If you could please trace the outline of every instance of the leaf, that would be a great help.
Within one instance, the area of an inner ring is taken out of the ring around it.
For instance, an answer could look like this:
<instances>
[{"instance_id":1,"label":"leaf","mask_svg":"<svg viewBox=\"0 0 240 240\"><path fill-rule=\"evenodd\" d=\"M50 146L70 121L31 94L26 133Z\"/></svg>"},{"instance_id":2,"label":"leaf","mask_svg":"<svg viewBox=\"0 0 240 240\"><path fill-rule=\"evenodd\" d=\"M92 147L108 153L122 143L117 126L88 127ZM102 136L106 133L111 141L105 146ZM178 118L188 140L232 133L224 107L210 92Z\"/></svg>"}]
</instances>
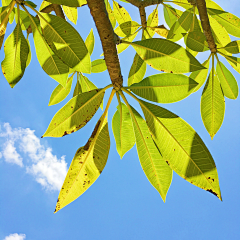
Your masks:
<instances>
[{"instance_id":1,"label":"leaf","mask_svg":"<svg viewBox=\"0 0 240 240\"><path fill-rule=\"evenodd\" d=\"M236 37L240 37L240 19L236 16L230 13L220 10L209 8L207 10L210 15L216 20L217 20L219 24L220 24L226 29L228 33Z\"/></svg>"},{"instance_id":2,"label":"leaf","mask_svg":"<svg viewBox=\"0 0 240 240\"><path fill-rule=\"evenodd\" d=\"M191 10L187 11L185 11L177 21L170 29L167 38L169 39L173 39L174 35L175 35L188 32L188 31L190 28L193 21L193 14Z\"/></svg>"},{"instance_id":3,"label":"leaf","mask_svg":"<svg viewBox=\"0 0 240 240\"><path fill-rule=\"evenodd\" d=\"M31 59L31 51L30 44L28 39L26 39L26 40L28 44L29 50L28 57L26 63L26 67L28 67L29 63L30 65Z\"/></svg>"},{"instance_id":4,"label":"leaf","mask_svg":"<svg viewBox=\"0 0 240 240\"><path fill-rule=\"evenodd\" d=\"M117 45L117 49L118 53L119 54L125 50L129 47L129 44L125 43L121 43ZM134 33L135 34L128 36L130 37L126 37L125 36L124 41L128 42L132 42L135 38L136 37L138 32Z\"/></svg>"},{"instance_id":5,"label":"leaf","mask_svg":"<svg viewBox=\"0 0 240 240\"><path fill-rule=\"evenodd\" d=\"M190 78L197 82L198 84L193 91L194 92L198 91L202 86L203 85L207 78L209 65L209 60L210 59L206 60L202 65L207 68L202 70L196 71L190 74L189 78Z\"/></svg>"},{"instance_id":6,"label":"leaf","mask_svg":"<svg viewBox=\"0 0 240 240\"><path fill-rule=\"evenodd\" d=\"M74 89L73 97L75 97L77 95L82 93L81 85L80 84L79 80L80 76L78 75L81 73L76 73L78 74L77 77L77 82Z\"/></svg>"},{"instance_id":7,"label":"leaf","mask_svg":"<svg viewBox=\"0 0 240 240\"><path fill-rule=\"evenodd\" d=\"M152 38L154 39L149 39L141 41L133 42L131 44L142 59L148 64L152 67L158 70L168 72L179 73L183 73L196 71L204 68L192 55L179 45L168 40L164 39L156 39Z\"/></svg>"},{"instance_id":8,"label":"leaf","mask_svg":"<svg viewBox=\"0 0 240 240\"><path fill-rule=\"evenodd\" d=\"M71 78L70 76L67 82L66 87L64 87L60 84L56 87L52 93L50 98L49 103L48 105L51 106L57 104L62 101L67 97L70 92L72 84L73 76L72 74Z\"/></svg>"},{"instance_id":9,"label":"leaf","mask_svg":"<svg viewBox=\"0 0 240 240\"><path fill-rule=\"evenodd\" d=\"M116 24L116 20L114 14L110 5L108 1L109 0L104 0L107 12L108 12L108 16L114 30Z\"/></svg>"},{"instance_id":10,"label":"leaf","mask_svg":"<svg viewBox=\"0 0 240 240\"><path fill-rule=\"evenodd\" d=\"M132 85L133 83L137 83L141 81L143 78L146 72L146 68L147 68L146 64L137 53L136 53L128 76L128 86Z\"/></svg>"},{"instance_id":11,"label":"leaf","mask_svg":"<svg viewBox=\"0 0 240 240\"><path fill-rule=\"evenodd\" d=\"M52 4L53 3L48 2L50 1L43 0L40 6L39 11L40 11L46 7Z\"/></svg>"},{"instance_id":12,"label":"leaf","mask_svg":"<svg viewBox=\"0 0 240 240\"><path fill-rule=\"evenodd\" d=\"M145 121L137 111L131 106L131 115L134 128L135 137L136 141L136 145L139 158L142 168L148 179L153 186L159 193L165 203L167 193L172 181L172 171L167 164L165 160L161 155L152 138L149 132L147 125Z\"/></svg>"},{"instance_id":13,"label":"leaf","mask_svg":"<svg viewBox=\"0 0 240 240\"><path fill-rule=\"evenodd\" d=\"M164 17L167 24L170 28L172 27L174 23L179 19L183 12L177 9L174 9L171 5L165 4L164 5Z\"/></svg>"},{"instance_id":14,"label":"leaf","mask_svg":"<svg viewBox=\"0 0 240 240\"><path fill-rule=\"evenodd\" d=\"M129 36L133 34L138 30L140 26L137 22L133 21L127 21L129 22L125 22L121 24L114 30L115 32L118 36L123 37Z\"/></svg>"},{"instance_id":15,"label":"leaf","mask_svg":"<svg viewBox=\"0 0 240 240\"><path fill-rule=\"evenodd\" d=\"M121 106L118 106L112 120L112 127L114 136L116 143L116 147L121 159L122 159L126 152L127 152L134 146L135 142L135 140L133 128L131 117L129 111L127 107L124 103L121 103Z\"/></svg>"},{"instance_id":16,"label":"leaf","mask_svg":"<svg viewBox=\"0 0 240 240\"><path fill-rule=\"evenodd\" d=\"M198 52L203 52L209 50L208 46L204 33L197 31L191 31L193 32L189 32L186 36L186 46L190 48L192 50Z\"/></svg>"},{"instance_id":17,"label":"leaf","mask_svg":"<svg viewBox=\"0 0 240 240\"><path fill-rule=\"evenodd\" d=\"M35 44L36 54L39 62L44 71L51 77L63 86L65 86L68 78L69 68L69 67L60 60L53 52L43 37L41 33L41 29L39 25L39 21L36 17L31 19L32 22L31 27L32 27L34 43Z\"/></svg>"},{"instance_id":18,"label":"leaf","mask_svg":"<svg viewBox=\"0 0 240 240\"><path fill-rule=\"evenodd\" d=\"M102 101L104 95L104 91L99 91L99 89L98 89L80 94L74 97L64 106L57 112L51 121L46 132L44 133L43 137L61 137L66 135L77 131L86 125L94 115L98 109Z\"/></svg>"},{"instance_id":19,"label":"leaf","mask_svg":"<svg viewBox=\"0 0 240 240\"><path fill-rule=\"evenodd\" d=\"M86 191L96 180L102 172L106 164L108 157L110 146L110 140L108 128L107 119L100 119L96 125L94 130L91 136L86 145L78 149L74 157L70 166L66 177L60 192L58 198L56 206L55 213L76 199ZM100 125L102 120L104 121L102 126Z\"/></svg>"},{"instance_id":20,"label":"leaf","mask_svg":"<svg viewBox=\"0 0 240 240\"><path fill-rule=\"evenodd\" d=\"M26 29L30 26L31 22L30 19L28 15L25 11L19 10L20 12L20 19L21 29L24 30L28 30ZM16 23L18 23L18 11L16 11L15 18Z\"/></svg>"},{"instance_id":21,"label":"leaf","mask_svg":"<svg viewBox=\"0 0 240 240\"><path fill-rule=\"evenodd\" d=\"M91 63L90 56L88 52L87 48L83 40L77 31L70 24L60 17L45 13L41 13L43 17L40 17L40 21L44 38L48 43L50 47L59 58L66 64L71 68L77 71L87 73L91 73Z\"/></svg>"},{"instance_id":22,"label":"leaf","mask_svg":"<svg viewBox=\"0 0 240 240\"><path fill-rule=\"evenodd\" d=\"M227 44L224 48L227 52L234 54L236 54L240 52L240 40L236 40L238 41L233 41Z\"/></svg>"},{"instance_id":23,"label":"leaf","mask_svg":"<svg viewBox=\"0 0 240 240\"><path fill-rule=\"evenodd\" d=\"M94 47L95 41L93 31L91 28L90 32L87 37L85 41L85 44L87 48L90 55L92 55L92 54Z\"/></svg>"},{"instance_id":24,"label":"leaf","mask_svg":"<svg viewBox=\"0 0 240 240\"><path fill-rule=\"evenodd\" d=\"M9 84L12 88L18 83L24 74L28 57L29 51L29 46L22 32L21 28L19 24L17 24L14 30L10 36L7 39L4 46L5 57L1 64L3 73Z\"/></svg>"},{"instance_id":25,"label":"leaf","mask_svg":"<svg viewBox=\"0 0 240 240\"><path fill-rule=\"evenodd\" d=\"M223 92L225 96L231 99L237 99L238 95L238 86L237 82L235 78L232 74L225 66L222 62L218 61L216 69L217 74L220 81Z\"/></svg>"},{"instance_id":26,"label":"leaf","mask_svg":"<svg viewBox=\"0 0 240 240\"><path fill-rule=\"evenodd\" d=\"M63 5L71 7L80 7L87 4L87 1L85 0L46 0L49 2L56 4Z\"/></svg>"},{"instance_id":27,"label":"leaf","mask_svg":"<svg viewBox=\"0 0 240 240\"><path fill-rule=\"evenodd\" d=\"M194 80L184 75L178 74L164 73L162 74L158 74L150 76L142 80L141 82L131 85L130 90L137 95L148 100L160 103L171 103L179 101L185 98L190 95L193 91L197 84Z\"/></svg>"},{"instance_id":28,"label":"leaf","mask_svg":"<svg viewBox=\"0 0 240 240\"><path fill-rule=\"evenodd\" d=\"M204 125L211 137L213 140L213 138L220 128L222 124L224 118L225 106L225 102L223 93L221 88L220 83L216 74L214 74L214 78L213 80L212 73L213 69L212 69L211 73L210 73L206 84L203 91L201 99L201 114Z\"/></svg>"},{"instance_id":29,"label":"leaf","mask_svg":"<svg viewBox=\"0 0 240 240\"><path fill-rule=\"evenodd\" d=\"M31 1L24 1L32 7L35 8L38 6L36 4Z\"/></svg>"},{"instance_id":30,"label":"leaf","mask_svg":"<svg viewBox=\"0 0 240 240\"><path fill-rule=\"evenodd\" d=\"M65 6L63 4L62 8L65 14L69 20L75 24L77 23L78 15L77 9L78 8L74 7Z\"/></svg>"},{"instance_id":31,"label":"leaf","mask_svg":"<svg viewBox=\"0 0 240 240\"><path fill-rule=\"evenodd\" d=\"M124 7L123 7L115 1L113 0L113 10L115 18L119 24L119 25L125 22L132 21L132 20L129 14Z\"/></svg>"},{"instance_id":32,"label":"leaf","mask_svg":"<svg viewBox=\"0 0 240 240\"><path fill-rule=\"evenodd\" d=\"M189 124L179 117L166 109L160 107L143 101L141 101L141 105L148 127L155 142L160 152L171 168L179 175L186 180L195 185L214 194L221 200L221 196L217 171L213 158L205 145L199 136Z\"/></svg>"},{"instance_id":33,"label":"leaf","mask_svg":"<svg viewBox=\"0 0 240 240\"><path fill-rule=\"evenodd\" d=\"M155 32L151 27L155 27L158 26L158 5L148 17L147 22L147 27L144 32L145 39L152 38L154 36Z\"/></svg>"},{"instance_id":34,"label":"leaf","mask_svg":"<svg viewBox=\"0 0 240 240\"><path fill-rule=\"evenodd\" d=\"M159 35L165 38L167 38L167 36L169 32L169 30L163 25L162 25L152 28L153 31Z\"/></svg>"},{"instance_id":35,"label":"leaf","mask_svg":"<svg viewBox=\"0 0 240 240\"><path fill-rule=\"evenodd\" d=\"M227 60L232 67L239 73L240 73L240 58L229 56L226 55L221 53Z\"/></svg>"},{"instance_id":36,"label":"leaf","mask_svg":"<svg viewBox=\"0 0 240 240\"><path fill-rule=\"evenodd\" d=\"M96 59L98 60L94 60L92 63L92 65L91 72L94 73L98 73L103 72L108 69L107 68L107 67L104 59Z\"/></svg>"}]
</instances>

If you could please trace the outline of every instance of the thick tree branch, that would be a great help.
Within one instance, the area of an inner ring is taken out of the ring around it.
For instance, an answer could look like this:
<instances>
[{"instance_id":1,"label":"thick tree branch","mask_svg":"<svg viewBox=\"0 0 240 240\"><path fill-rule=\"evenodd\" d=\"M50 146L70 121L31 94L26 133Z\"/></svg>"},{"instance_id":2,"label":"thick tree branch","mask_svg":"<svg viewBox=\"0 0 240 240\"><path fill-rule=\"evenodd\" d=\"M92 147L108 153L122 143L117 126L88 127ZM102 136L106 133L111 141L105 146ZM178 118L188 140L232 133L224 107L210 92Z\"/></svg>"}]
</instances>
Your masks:
<instances>
[{"instance_id":1,"label":"thick tree branch","mask_svg":"<svg viewBox=\"0 0 240 240\"><path fill-rule=\"evenodd\" d=\"M218 52L217 51L216 46L212 33L211 29L207 12L206 4L205 0L196 0L196 2L200 18L202 27L207 41L211 52L214 53Z\"/></svg>"},{"instance_id":2,"label":"thick tree branch","mask_svg":"<svg viewBox=\"0 0 240 240\"><path fill-rule=\"evenodd\" d=\"M137 7L141 7L139 6L145 7L157 4L160 4L164 1L162 0L143 0L145 1L139 0L127 0L128 2Z\"/></svg>"},{"instance_id":3,"label":"thick tree branch","mask_svg":"<svg viewBox=\"0 0 240 240\"><path fill-rule=\"evenodd\" d=\"M146 16L145 7L141 6L140 5L139 10L141 20L141 24L144 30L146 28L147 24Z\"/></svg>"},{"instance_id":4,"label":"thick tree branch","mask_svg":"<svg viewBox=\"0 0 240 240\"><path fill-rule=\"evenodd\" d=\"M117 91L122 87L123 79L121 73L120 65L117 52L116 45L116 34L115 34L109 19L108 15L104 1L105 0L87 0L88 5L92 16L93 18L100 37L103 49L105 61L107 66L110 77L114 87Z\"/></svg>"},{"instance_id":5,"label":"thick tree branch","mask_svg":"<svg viewBox=\"0 0 240 240\"><path fill-rule=\"evenodd\" d=\"M62 7L58 4L53 4L54 11L58 17L60 17L64 19L65 19L65 16L63 12Z\"/></svg>"}]
</instances>

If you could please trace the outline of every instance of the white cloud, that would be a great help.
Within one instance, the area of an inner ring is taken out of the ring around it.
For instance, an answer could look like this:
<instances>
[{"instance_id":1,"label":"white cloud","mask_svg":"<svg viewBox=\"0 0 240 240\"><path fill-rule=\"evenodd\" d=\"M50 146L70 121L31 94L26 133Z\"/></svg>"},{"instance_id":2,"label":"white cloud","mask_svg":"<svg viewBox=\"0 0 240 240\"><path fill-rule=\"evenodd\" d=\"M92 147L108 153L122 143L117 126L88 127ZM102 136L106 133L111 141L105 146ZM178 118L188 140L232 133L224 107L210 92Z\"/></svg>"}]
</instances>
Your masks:
<instances>
[{"instance_id":1,"label":"white cloud","mask_svg":"<svg viewBox=\"0 0 240 240\"><path fill-rule=\"evenodd\" d=\"M63 155L59 160L56 155L53 155L51 148L47 148L41 144L40 139L34 134L34 130L20 128L16 128L12 129L9 123L5 123L3 127L5 131L0 128L0 137L6 141L2 145L2 152L0 152L0 156L2 155L6 162L16 164L23 167L23 159L30 159L30 161L24 161L26 172L34 176L35 180L45 188L49 190L60 190L65 177L67 173L67 163L65 162L65 158ZM19 147L17 149L15 145Z\"/></svg>"},{"instance_id":2,"label":"white cloud","mask_svg":"<svg viewBox=\"0 0 240 240\"><path fill-rule=\"evenodd\" d=\"M15 234L10 234L10 235L5 237L4 240L23 240L27 237L26 236L25 234L21 234L13 233Z\"/></svg>"}]
</instances>

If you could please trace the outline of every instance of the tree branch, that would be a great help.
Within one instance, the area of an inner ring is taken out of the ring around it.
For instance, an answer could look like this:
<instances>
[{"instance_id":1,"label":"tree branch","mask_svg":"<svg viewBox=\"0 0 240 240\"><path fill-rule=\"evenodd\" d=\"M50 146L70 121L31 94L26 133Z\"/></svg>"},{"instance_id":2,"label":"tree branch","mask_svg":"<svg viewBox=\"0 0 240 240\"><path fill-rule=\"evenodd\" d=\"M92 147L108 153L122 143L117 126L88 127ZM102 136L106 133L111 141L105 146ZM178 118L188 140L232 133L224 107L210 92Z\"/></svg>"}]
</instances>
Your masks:
<instances>
[{"instance_id":1,"label":"tree branch","mask_svg":"<svg viewBox=\"0 0 240 240\"><path fill-rule=\"evenodd\" d=\"M143 28L143 30L146 28L147 24L146 16L145 7L141 6L139 6L139 11L141 20L141 24Z\"/></svg>"},{"instance_id":2,"label":"tree branch","mask_svg":"<svg viewBox=\"0 0 240 240\"><path fill-rule=\"evenodd\" d=\"M63 12L62 7L58 4L53 4L54 11L56 14L58 16L64 19L65 19L65 16Z\"/></svg>"},{"instance_id":3,"label":"tree branch","mask_svg":"<svg viewBox=\"0 0 240 240\"><path fill-rule=\"evenodd\" d=\"M88 5L90 10L90 12L93 18L100 37L103 49L104 55L105 60L110 77L113 84L113 86L117 91L121 88L123 83L123 79L121 73L120 65L119 61L116 47L117 37L114 31L110 22L104 1L105 0L87 0Z\"/></svg>"},{"instance_id":4,"label":"tree branch","mask_svg":"<svg viewBox=\"0 0 240 240\"><path fill-rule=\"evenodd\" d=\"M128 2L137 7L141 7L139 6L145 7L157 4L160 4L164 1L162 0L143 0L145 1L139 0L127 0Z\"/></svg>"},{"instance_id":5,"label":"tree branch","mask_svg":"<svg viewBox=\"0 0 240 240\"><path fill-rule=\"evenodd\" d=\"M196 0L196 2L200 18L202 27L211 52L214 53L218 52L217 51L216 45L213 37L211 29L207 12L206 4L205 0Z\"/></svg>"}]
</instances>

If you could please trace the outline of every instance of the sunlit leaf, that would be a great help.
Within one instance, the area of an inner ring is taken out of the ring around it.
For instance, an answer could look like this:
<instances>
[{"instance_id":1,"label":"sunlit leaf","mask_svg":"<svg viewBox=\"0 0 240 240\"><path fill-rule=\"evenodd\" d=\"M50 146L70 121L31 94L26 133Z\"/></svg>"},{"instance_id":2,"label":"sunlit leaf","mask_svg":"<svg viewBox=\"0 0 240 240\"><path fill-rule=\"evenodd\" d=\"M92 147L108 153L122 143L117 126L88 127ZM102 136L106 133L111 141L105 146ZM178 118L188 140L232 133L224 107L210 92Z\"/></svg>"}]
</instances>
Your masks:
<instances>
[{"instance_id":1,"label":"sunlit leaf","mask_svg":"<svg viewBox=\"0 0 240 240\"><path fill-rule=\"evenodd\" d=\"M80 94L74 97L64 106L57 112L51 121L46 132L44 133L43 137L61 137L66 135L77 131L86 125L97 111L103 99L104 93L103 91L99 91L99 89L98 89Z\"/></svg>"},{"instance_id":2,"label":"sunlit leaf","mask_svg":"<svg viewBox=\"0 0 240 240\"><path fill-rule=\"evenodd\" d=\"M91 30L87 37L85 41L85 44L87 48L90 55L92 54L94 48L95 40L92 28Z\"/></svg>"},{"instance_id":3,"label":"sunlit leaf","mask_svg":"<svg viewBox=\"0 0 240 240\"><path fill-rule=\"evenodd\" d=\"M140 82L143 78L146 72L146 64L137 53L136 53L128 76L128 86L133 85L131 84Z\"/></svg>"},{"instance_id":4,"label":"sunlit leaf","mask_svg":"<svg viewBox=\"0 0 240 240\"><path fill-rule=\"evenodd\" d=\"M227 60L232 67L239 73L240 73L240 58L229 56L226 55L221 53Z\"/></svg>"},{"instance_id":5,"label":"sunlit leaf","mask_svg":"<svg viewBox=\"0 0 240 240\"><path fill-rule=\"evenodd\" d=\"M62 8L65 14L69 20L75 24L77 23L78 15L77 9L78 8L74 7L65 6L63 4Z\"/></svg>"},{"instance_id":6,"label":"sunlit leaf","mask_svg":"<svg viewBox=\"0 0 240 240\"><path fill-rule=\"evenodd\" d=\"M234 54L236 54L240 52L240 40L236 40L238 41L233 41L227 44L224 48L227 52Z\"/></svg>"},{"instance_id":7,"label":"sunlit leaf","mask_svg":"<svg viewBox=\"0 0 240 240\"><path fill-rule=\"evenodd\" d=\"M177 21L170 29L167 37L168 39L172 39L174 36L175 35L187 32L190 28L193 20L193 14L191 10L187 11L185 11Z\"/></svg>"},{"instance_id":8,"label":"sunlit leaf","mask_svg":"<svg viewBox=\"0 0 240 240\"><path fill-rule=\"evenodd\" d=\"M121 24L114 30L117 35L121 37L125 37L135 33L138 29L140 26L137 22L133 21L127 21L129 22L125 22Z\"/></svg>"},{"instance_id":9,"label":"sunlit leaf","mask_svg":"<svg viewBox=\"0 0 240 240\"><path fill-rule=\"evenodd\" d=\"M46 7L52 4L52 3L45 0L43 1L42 2L40 6L39 11L40 11Z\"/></svg>"},{"instance_id":10,"label":"sunlit leaf","mask_svg":"<svg viewBox=\"0 0 240 240\"><path fill-rule=\"evenodd\" d=\"M119 54L125 50L129 47L129 44L123 43L119 44L117 46L118 55ZM135 33L134 34L129 36L130 37L126 37L125 36L124 41L131 42L134 40L137 35L137 32Z\"/></svg>"},{"instance_id":11,"label":"sunlit leaf","mask_svg":"<svg viewBox=\"0 0 240 240\"><path fill-rule=\"evenodd\" d=\"M207 79L209 64L209 60L207 60L202 64L205 68L206 66L206 69L204 69L191 73L189 77L197 82L198 84L193 91L194 92L198 91L202 86L206 80Z\"/></svg>"},{"instance_id":12,"label":"sunlit leaf","mask_svg":"<svg viewBox=\"0 0 240 240\"><path fill-rule=\"evenodd\" d=\"M148 64L152 67L158 70L168 72L179 73L183 73L196 71L204 68L192 55L179 45L168 40L164 39L156 39L152 38L154 39L149 39L141 41L133 42L131 44L142 59Z\"/></svg>"},{"instance_id":13,"label":"sunlit leaf","mask_svg":"<svg viewBox=\"0 0 240 240\"><path fill-rule=\"evenodd\" d=\"M47 1L55 4L63 5L71 7L80 7L87 4L87 1L85 0L49 0Z\"/></svg>"},{"instance_id":14,"label":"sunlit leaf","mask_svg":"<svg viewBox=\"0 0 240 240\"><path fill-rule=\"evenodd\" d=\"M158 150L149 132L147 125L145 121L141 116L135 109L131 107L131 115L134 128L136 143L137 150L140 162L144 172L150 182L159 193L165 203L167 193L172 181L172 171Z\"/></svg>"},{"instance_id":15,"label":"sunlit leaf","mask_svg":"<svg viewBox=\"0 0 240 240\"><path fill-rule=\"evenodd\" d=\"M148 17L147 22L147 27L144 32L144 35L145 39L152 38L155 33L155 31L150 27L157 27L158 25L158 5Z\"/></svg>"},{"instance_id":16,"label":"sunlit leaf","mask_svg":"<svg viewBox=\"0 0 240 240\"><path fill-rule=\"evenodd\" d=\"M5 57L1 64L3 73L9 84L12 88L13 88L22 77L25 71L27 59L28 59L29 50L29 46L23 34L21 29L20 24L17 24L14 30L10 36L6 40L4 45L4 49Z\"/></svg>"},{"instance_id":17,"label":"sunlit leaf","mask_svg":"<svg viewBox=\"0 0 240 240\"><path fill-rule=\"evenodd\" d=\"M28 39L26 39L26 40L28 44L29 49L28 56L26 63L26 67L30 64L31 60L31 51L30 44Z\"/></svg>"},{"instance_id":18,"label":"sunlit leaf","mask_svg":"<svg viewBox=\"0 0 240 240\"><path fill-rule=\"evenodd\" d=\"M222 62L218 61L216 68L216 71L221 84L222 89L225 96L231 99L237 99L238 95L238 85L236 80L232 73L228 70Z\"/></svg>"},{"instance_id":19,"label":"sunlit leaf","mask_svg":"<svg viewBox=\"0 0 240 240\"><path fill-rule=\"evenodd\" d=\"M237 37L240 37L240 19L236 16L230 13L220 10L209 8L207 10L209 14L221 24L227 31L230 34Z\"/></svg>"},{"instance_id":20,"label":"sunlit leaf","mask_svg":"<svg viewBox=\"0 0 240 240\"><path fill-rule=\"evenodd\" d=\"M107 12L108 12L108 16L113 28L115 28L116 22L116 20L112 9L108 1L109 0L104 0Z\"/></svg>"},{"instance_id":21,"label":"sunlit leaf","mask_svg":"<svg viewBox=\"0 0 240 240\"><path fill-rule=\"evenodd\" d=\"M167 24L170 28L172 27L175 22L179 19L183 12L177 9L174 9L171 5L165 4L164 5L164 17Z\"/></svg>"},{"instance_id":22,"label":"sunlit leaf","mask_svg":"<svg viewBox=\"0 0 240 240\"><path fill-rule=\"evenodd\" d=\"M130 90L137 95L148 100L160 103L171 103L179 101L185 98L192 93L197 84L194 80L184 75L180 74L162 73L163 74L158 74L150 76L142 80L141 82L131 85Z\"/></svg>"},{"instance_id":23,"label":"sunlit leaf","mask_svg":"<svg viewBox=\"0 0 240 240\"><path fill-rule=\"evenodd\" d=\"M103 72L108 69L107 68L107 67L104 59L96 59L98 60L94 60L92 63L92 65L91 72L94 73L98 73Z\"/></svg>"},{"instance_id":24,"label":"sunlit leaf","mask_svg":"<svg viewBox=\"0 0 240 240\"><path fill-rule=\"evenodd\" d=\"M135 140L132 122L130 114L128 109L126 105L122 103L121 102L121 106L118 106L117 109L118 109L115 113L112 120L112 126L114 137L116 142L116 146L118 153L122 159L125 153L129 151L134 145L135 144Z\"/></svg>"},{"instance_id":25,"label":"sunlit leaf","mask_svg":"<svg viewBox=\"0 0 240 240\"><path fill-rule=\"evenodd\" d=\"M113 10L115 18L119 24L119 25L125 22L132 21L132 20L129 14L124 7L123 7L115 1L113 0Z\"/></svg>"},{"instance_id":26,"label":"sunlit leaf","mask_svg":"<svg viewBox=\"0 0 240 240\"><path fill-rule=\"evenodd\" d=\"M205 145L199 136L189 124L188 124L181 118L169 111L156 105L141 101L141 106L145 116L148 127L155 142L159 150L163 157L174 171L183 178L193 184L216 195L221 200L221 196L217 171L213 158Z\"/></svg>"},{"instance_id":27,"label":"sunlit leaf","mask_svg":"<svg viewBox=\"0 0 240 240\"><path fill-rule=\"evenodd\" d=\"M225 108L225 102L223 93L221 88L220 83L216 74L214 74L214 78L213 80L212 74L213 68L209 75L208 79L203 91L201 99L201 114L204 125L212 139L221 127L224 118Z\"/></svg>"},{"instance_id":28,"label":"sunlit leaf","mask_svg":"<svg viewBox=\"0 0 240 240\"><path fill-rule=\"evenodd\" d=\"M44 71L51 77L63 86L65 86L68 78L69 68L69 67L60 60L53 52L43 37L41 33L41 29L39 24L39 20L35 18L32 18L31 21L32 21L31 25L33 33L33 36L36 52L37 57L40 64Z\"/></svg>"},{"instance_id":29,"label":"sunlit leaf","mask_svg":"<svg viewBox=\"0 0 240 240\"><path fill-rule=\"evenodd\" d=\"M191 50L199 52L203 52L209 50L205 35L204 34L204 33L197 31L191 31L193 32L189 32L186 37L186 46L190 48Z\"/></svg>"},{"instance_id":30,"label":"sunlit leaf","mask_svg":"<svg viewBox=\"0 0 240 240\"><path fill-rule=\"evenodd\" d=\"M56 206L55 213L76 199L86 191L96 180L102 172L106 164L108 157L110 146L110 140L108 128L107 119L103 119L101 118L98 122L91 136L86 145L78 149L74 157L70 166L66 177L60 192L58 198ZM101 121L104 121L102 126L100 128Z\"/></svg>"},{"instance_id":31,"label":"sunlit leaf","mask_svg":"<svg viewBox=\"0 0 240 240\"><path fill-rule=\"evenodd\" d=\"M167 36L169 32L169 30L163 25L158 26L153 28L150 28L156 33L161 36L165 38L167 38Z\"/></svg>"},{"instance_id":32,"label":"sunlit leaf","mask_svg":"<svg viewBox=\"0 0 240 240\"><path fill-rule=\"evenodd\" d=\"M20 12L20 19L21 29L23 30L27 30L27 29L31 23L30 19L28 15L25 11L19 10ZM16 11L15 18L16 23L18 23L18 11Z\"/></svg>"},{"instance_id":33,"label":"sunlit leaf","mask_svg":"<svg viewBox=\"0 0 240 240\"><path fill-rule=\"evenodd\" d=\"M44 38L45 38L51 48L65 64L77 71L87 73L91 73L91 63L90 56L88 52L87 48L83 40L75 28L74 28L66 21L60 17L45 13L40 13L44 18L40 17L40 21Z\"/></svg>"},{"instance_id":34,"label":"sunlit leaf","mask_svg":"<svg viewBox=\"0 0 240 240\"><path fill-rule=\"evenodd\" d=\"M72 84L73 76L73 74L68 80L66 86L64 87L60 84L55 88L51 95L49 102L49 106L57 104L62 101L67 97L70 92Z\"/></svg>"}]
</instances>

